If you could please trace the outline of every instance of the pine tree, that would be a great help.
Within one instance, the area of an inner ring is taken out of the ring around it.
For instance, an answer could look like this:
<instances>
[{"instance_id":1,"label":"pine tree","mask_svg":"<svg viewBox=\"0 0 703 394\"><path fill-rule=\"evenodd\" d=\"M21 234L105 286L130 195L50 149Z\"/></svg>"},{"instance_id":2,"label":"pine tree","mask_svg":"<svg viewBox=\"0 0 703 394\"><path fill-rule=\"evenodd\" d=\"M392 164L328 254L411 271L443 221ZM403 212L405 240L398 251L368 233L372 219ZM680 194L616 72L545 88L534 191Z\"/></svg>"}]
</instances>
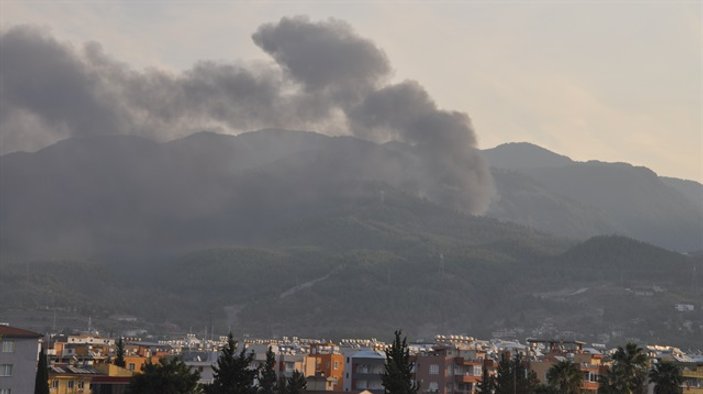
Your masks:
<instances>
[{"instance_id":1,"label":"pine tree","mask_svg":"<svg viewBox=\"0 0 703 394\"><path fill-rule=\"evenodd\" d=\"M254 382L258 374L258 370L252 367L254 356L253 352L247 353L246 349L243 345L239 353L236 352L237 344L233 337L231 332L228 336L228 342L222 350L217 362L217 366L213 367L214 373L214 382L205 389L208 394L252 394L256 392Z\"/></svg>"},{"instance_id":2,"label":"pine tree","mask_svg":"<svg viewBox=\"0 0 703 394\"><path fill-rule=\"evenodd\" d=\"M509 353L506 352L501 354L495 379L495 394L514 394L514 388L513 365L510 359Z\"/></svg>"},{"instance_id":3,"label":"pine tree","mask_svg":"<svg viewBox=\"0 0 703 394\"><path fill-rule=\"evenodd\" d=\"M201 392L198 383L200 376L198 371L191 371L189 367L179 358L174 357L167 359L161 359L158 364L149 363L145 364L141 374L137 374L133 376L127 389L127 394L196 394Z\"/></svg>"},{"instance_id":4,"label":"pine tree","mask_svg":"<svg viewBox=\"0 0 703 394\"><path fill-rule=\"evenodd\" d=\"M382 378L382 382L386 394L416 394L419 389L419 385L414 381L412 372L413 364L410 360L410 356L406 338L401 339L402 331L398 330L395 333L395 338L391 346L385 350L386 357L385 370L384 374Z\"/></svg>"},{"instance_id":5,"label":"pine tree","mask_svg":"<svg viewBox=\"0 0 703 394\"><path fill-rule=\"evenodd\" d=\"M513 359L510 359L509 353L506 352L501 355L501 360L499 361L497 375L495 380L496 384L495 389L495 394L533 394L539 383L536 374L528 369L521 355L518 352Z\"/></svg>"},{"instance_id":6,"label":"pine tree","mask_svg":"<svg viewBox=\"0 0 703 394\"><path fill-rule=\"evenodd\" d=\"M124 357L125 357L125 352L124 343L122 337L120 337L116 345L116 351L115 349L116 356L114 364L117 366L124 368L126 365Z\"/></svg>"},{"instance_id":7,"label":"pine tree","mask_svg":"<svg viewBox=\"0 0 703 394\"><path fill-rule=\"evenodd\" d=\"M516 384L516 394L533 394L539 382L534 371L529 370L527 364L520 353L516 353L513 362L514 373L516 374L515 378Z\"/></svg>"},{"instance_id":8,"label":"pine tree","mask_svg":"<svg viewBox=\"0 0 703 394\"><path fill-rule=\"evenodd\" d=\"M287 379L286 390L286 394L301 394L306 391L307 386L307 382L302 372L295 370L290 378Z\"/></svg>"},{"instance_id":9,"label":"pine tree","mask_svg":"<svg viewBox=\"0 0 703 394\"><path fill-rule=\"evenodd\" d=\"M44 346L42 346L40 351L37 370L35 378L35 394L49 394L47 357L46 352Z\"/></svg>"},{"instance_id":10,"label":"pine tree","mask_svg":"<svg viewBox=\"0 0 703 394\"><path fill-rule=\"evenodd\" d=\"M484 359L484 364L482 370L482 380L478 383L477 388L478 393L485 394L492 394L495 390L495 377L489 374L490 373Z\"/></svg>"},{"instance_id":11,"label":"pine tree","mask_svg":"<svg viewBox=\"0 0 703 394\"><path fill-rule=\"evenodd\" d=\"M276 367L276 360L275 355L271 347L269 347L266 353L266 361L261 371L259 381L259 390L258 390L260 394L273 394L277 392L277 379L275 367Z\"/></svg>"},{"instance_id":12,"label":"pine tree","mask_svg":"<svg viewBox=\"0 0 703 394\"><path fill-rule=\"evenodd\" d=\"M288 380L285 376L281 376L278 380L277 387L277 394L289 394Z\"/></svg>"}]
</instances>

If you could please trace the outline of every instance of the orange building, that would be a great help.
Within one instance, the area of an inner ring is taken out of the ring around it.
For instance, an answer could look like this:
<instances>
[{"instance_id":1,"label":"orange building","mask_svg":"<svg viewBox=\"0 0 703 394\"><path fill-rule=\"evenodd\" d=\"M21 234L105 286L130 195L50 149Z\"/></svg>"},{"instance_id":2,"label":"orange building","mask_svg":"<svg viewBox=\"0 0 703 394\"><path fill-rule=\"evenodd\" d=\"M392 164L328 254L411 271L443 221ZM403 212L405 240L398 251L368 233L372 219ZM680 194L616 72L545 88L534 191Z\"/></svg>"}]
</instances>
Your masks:
<instances>
[{"instance_id":1,"label":"orange building","mask_svg":"<svg viewBox=\"0 0 703 394\"><path fill-rule=\"evenodd\" d=\"M430 392L440 394L459 394L474 393L477 385L481 380L485 361L485 352L464 344L445 344L436 345L415 355L415 379L420 385L421 392L426 393Z\"/></svg>"},{"instance_id":2,"label":"orange building","mask_svg":"<svg viewBox=\"0 0 703 394\"><path fill-rule=\"evenodd\" d=\"M332 385L333 391L343 391L344 363L344 356L339 352L339 348L335 345L331 343L315 344L311 346L310 352L305 361L305 376L333 378L335 381Z\"/></svg>"},{"instance_id":3,"label":"orange building","mask_svg":"<svg viewBox=\"0 0 703 394\"><path fill-rule=\"evenodd\" d=\"M602 359L602 354L585 352L583 348L584 343L577 341L547 340L538 340L530 339L528 342L532 351L539 348L544 355L538 360L530 361L530 369L535 372L540 383L547 383L547 373L552 366L560 361L568 360L576 364L583 375L583 378L581 387L582 393L597 393L599 385L597 380L601 374L604 367L601 363Z\"/></svg>"},{"instance_id":4,"label":"orange building","mask_svg":"<svg viewBox=\"0 0 703 394\"><path fill-rule=\"evenodd\" d=\"M150 363L155 364L159 363L161 357L157 356L144 357L142 356L124 356L125 364L125 368L130 371L136 373L140 373L142 370L145 364Z\"/></svg>"}]
</instances>

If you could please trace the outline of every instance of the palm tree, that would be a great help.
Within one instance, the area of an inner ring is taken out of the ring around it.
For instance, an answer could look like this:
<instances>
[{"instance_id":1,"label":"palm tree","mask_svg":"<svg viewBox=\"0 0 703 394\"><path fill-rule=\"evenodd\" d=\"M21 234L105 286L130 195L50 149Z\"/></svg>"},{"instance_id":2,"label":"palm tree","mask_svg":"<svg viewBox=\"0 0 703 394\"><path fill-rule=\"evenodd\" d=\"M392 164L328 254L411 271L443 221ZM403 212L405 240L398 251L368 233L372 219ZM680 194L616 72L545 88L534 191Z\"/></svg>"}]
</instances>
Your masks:
<instances>
[{"instance_id":1,"label":"palm tree","mask_svg":"<svg viewBox=\"0 0 703 394\"><path fill-rule=\"evenodd\" d=\"M599 392L606 393L637 394L644 393L647 376L648 359L643 349L633 343L629 343L622 347L618 347L612 357L613 363L608 374L601 377L601 388Z\"/></svg>"},{"instance_id":2,"label":"palm tree","mask_svg":"<svg viewBox=\"0 0 703 394\"><path fill-rule=\"evenodd\" d=\"M568 360L564 360L557 363L552 366L547 373L547 379L550 385L557 389L559 393L568 394L579 394L581 385L583 380L583 374L579 369L578 365Z\"/></svg>"},{"instance_id":3,"label":"palm tree","mask_svg":"<svg viewBox=\"0 0 703 394\"><path fill-rule=\"evenodd\" d=\"M681 387L683 380L680 368L673 363L664 361L656 364L649 373L649 381L654 384L654 394L679 394L683 392Z\"/></svg>"}]
</instances>

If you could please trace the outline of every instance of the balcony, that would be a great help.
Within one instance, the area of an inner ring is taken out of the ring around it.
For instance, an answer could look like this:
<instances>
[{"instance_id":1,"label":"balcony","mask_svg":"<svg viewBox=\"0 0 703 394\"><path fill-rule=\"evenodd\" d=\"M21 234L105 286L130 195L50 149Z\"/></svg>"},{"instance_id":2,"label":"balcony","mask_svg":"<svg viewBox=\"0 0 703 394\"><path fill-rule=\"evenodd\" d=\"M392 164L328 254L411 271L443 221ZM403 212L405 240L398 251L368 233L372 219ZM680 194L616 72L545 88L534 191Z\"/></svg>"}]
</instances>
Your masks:
<instances>
[{"instance_id":1,"label":"balcony","mask_svg":"<svg viewBox=\"0 0 703 394\"><path fill-rule=\"evenodd\" d=\"M461 375L455 375L454 380L455 383L460 384L473 383L477 383L481 381L481 376L479 376L468 374L463 374Z\"/></svg>"},{"instance_id":2,"label":"balcony","mask_svg":"<svg viewBox=\"0 0 703 394\"><path fill-rule=\"evenodd\" d=\"M581 388L584 390L591 392L596 392L598 389L599 385L597 382L589 381L586 380L582 382Z\"/></svg>"},{"instance_id":3,"label":"balcony","mask_svg":"<svg viewBox=\"0 0 703 394\"><path fill-rule=\"evenodd\" d=\"M354 369L354 374L357 375L380 375L384 374L384 370L383 368L373 367L369 367L361 366Z\"/></svg>"}]
</instances>

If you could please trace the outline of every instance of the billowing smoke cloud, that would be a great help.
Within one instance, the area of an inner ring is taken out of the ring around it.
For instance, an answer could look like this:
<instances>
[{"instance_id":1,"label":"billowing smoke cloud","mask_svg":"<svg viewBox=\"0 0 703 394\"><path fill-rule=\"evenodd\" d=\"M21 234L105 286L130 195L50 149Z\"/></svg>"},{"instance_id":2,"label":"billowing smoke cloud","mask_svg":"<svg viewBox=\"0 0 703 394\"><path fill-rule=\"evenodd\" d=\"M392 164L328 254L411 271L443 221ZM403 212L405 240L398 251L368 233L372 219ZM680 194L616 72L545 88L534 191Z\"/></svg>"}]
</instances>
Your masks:
<instances>
[{"instance_id":1,"label":"billowing smoke cloud","mask_svg":"<svg viewBox=\"0 0 703 394\"><path fill-rule=\"evenodd\" d=\"M372 139L385 139L405 142L415 146L429 168L428 176L435 181L434 187L442 189L457 189L457 193L438 193L431 188L425 192L435 199L453 199L446 202L452 205L466 208L473 212L482 211L492 195L491 176L476 149L476 138L468 117L465 113L439 110L428 94L417 82L407 81L402 83L387 86L368 95L361 104L351 109L347 114L353 130L359 135Z\"/></svg>"},{"instance_id":2,"label":"billowing smoke cloud","mask_svg":"<svg viewBox=\"0 0 703 394\"><path fill-rule=\"evenodd\" d=\"M399 141L410 145L424 162L425 176L433 181L424 188L427 195L475 213L485 209L492 193L492 182L487 166L476 151L476 137L466 113L442 111L418 82L388 83L392 69L385 53L371 41L358 36L347 23L332 19L312 23L307 17L282 18L278 23L262 25L252 36L253 42L274 59L276 65L260 64L255 67L204 61L179 74L155 69L137 71L105 54L99 44L91 43L77 49L31 27L16 27L0 34L0 140L0 153L18 150L34 150L69 136L122 133L142 135L157 139L170 139L204 129L233 133L259 128L281 128L342 129L360 137L376 141ZM456 191L450 201L439 189Z\"/></svg>"},{"instance_id":3,"label":"billowing smoke cloud","mask_svg":"<svg viewBox=\"0 0 703 394\"><path fill-rule=\"evenodd\" d=\"M268 24L261 26L253 36L254 42L262 49L273 57L292 78L301 83L307 93L323 93L340 105L349 104L349 100L358 100L378 86L390 73L391 69L386 55L370 41L357 36L349 25L341 21L331 20L312 24L305 16L296 18L283 18L278 24Z\"/></svg>"}]
</instances>

